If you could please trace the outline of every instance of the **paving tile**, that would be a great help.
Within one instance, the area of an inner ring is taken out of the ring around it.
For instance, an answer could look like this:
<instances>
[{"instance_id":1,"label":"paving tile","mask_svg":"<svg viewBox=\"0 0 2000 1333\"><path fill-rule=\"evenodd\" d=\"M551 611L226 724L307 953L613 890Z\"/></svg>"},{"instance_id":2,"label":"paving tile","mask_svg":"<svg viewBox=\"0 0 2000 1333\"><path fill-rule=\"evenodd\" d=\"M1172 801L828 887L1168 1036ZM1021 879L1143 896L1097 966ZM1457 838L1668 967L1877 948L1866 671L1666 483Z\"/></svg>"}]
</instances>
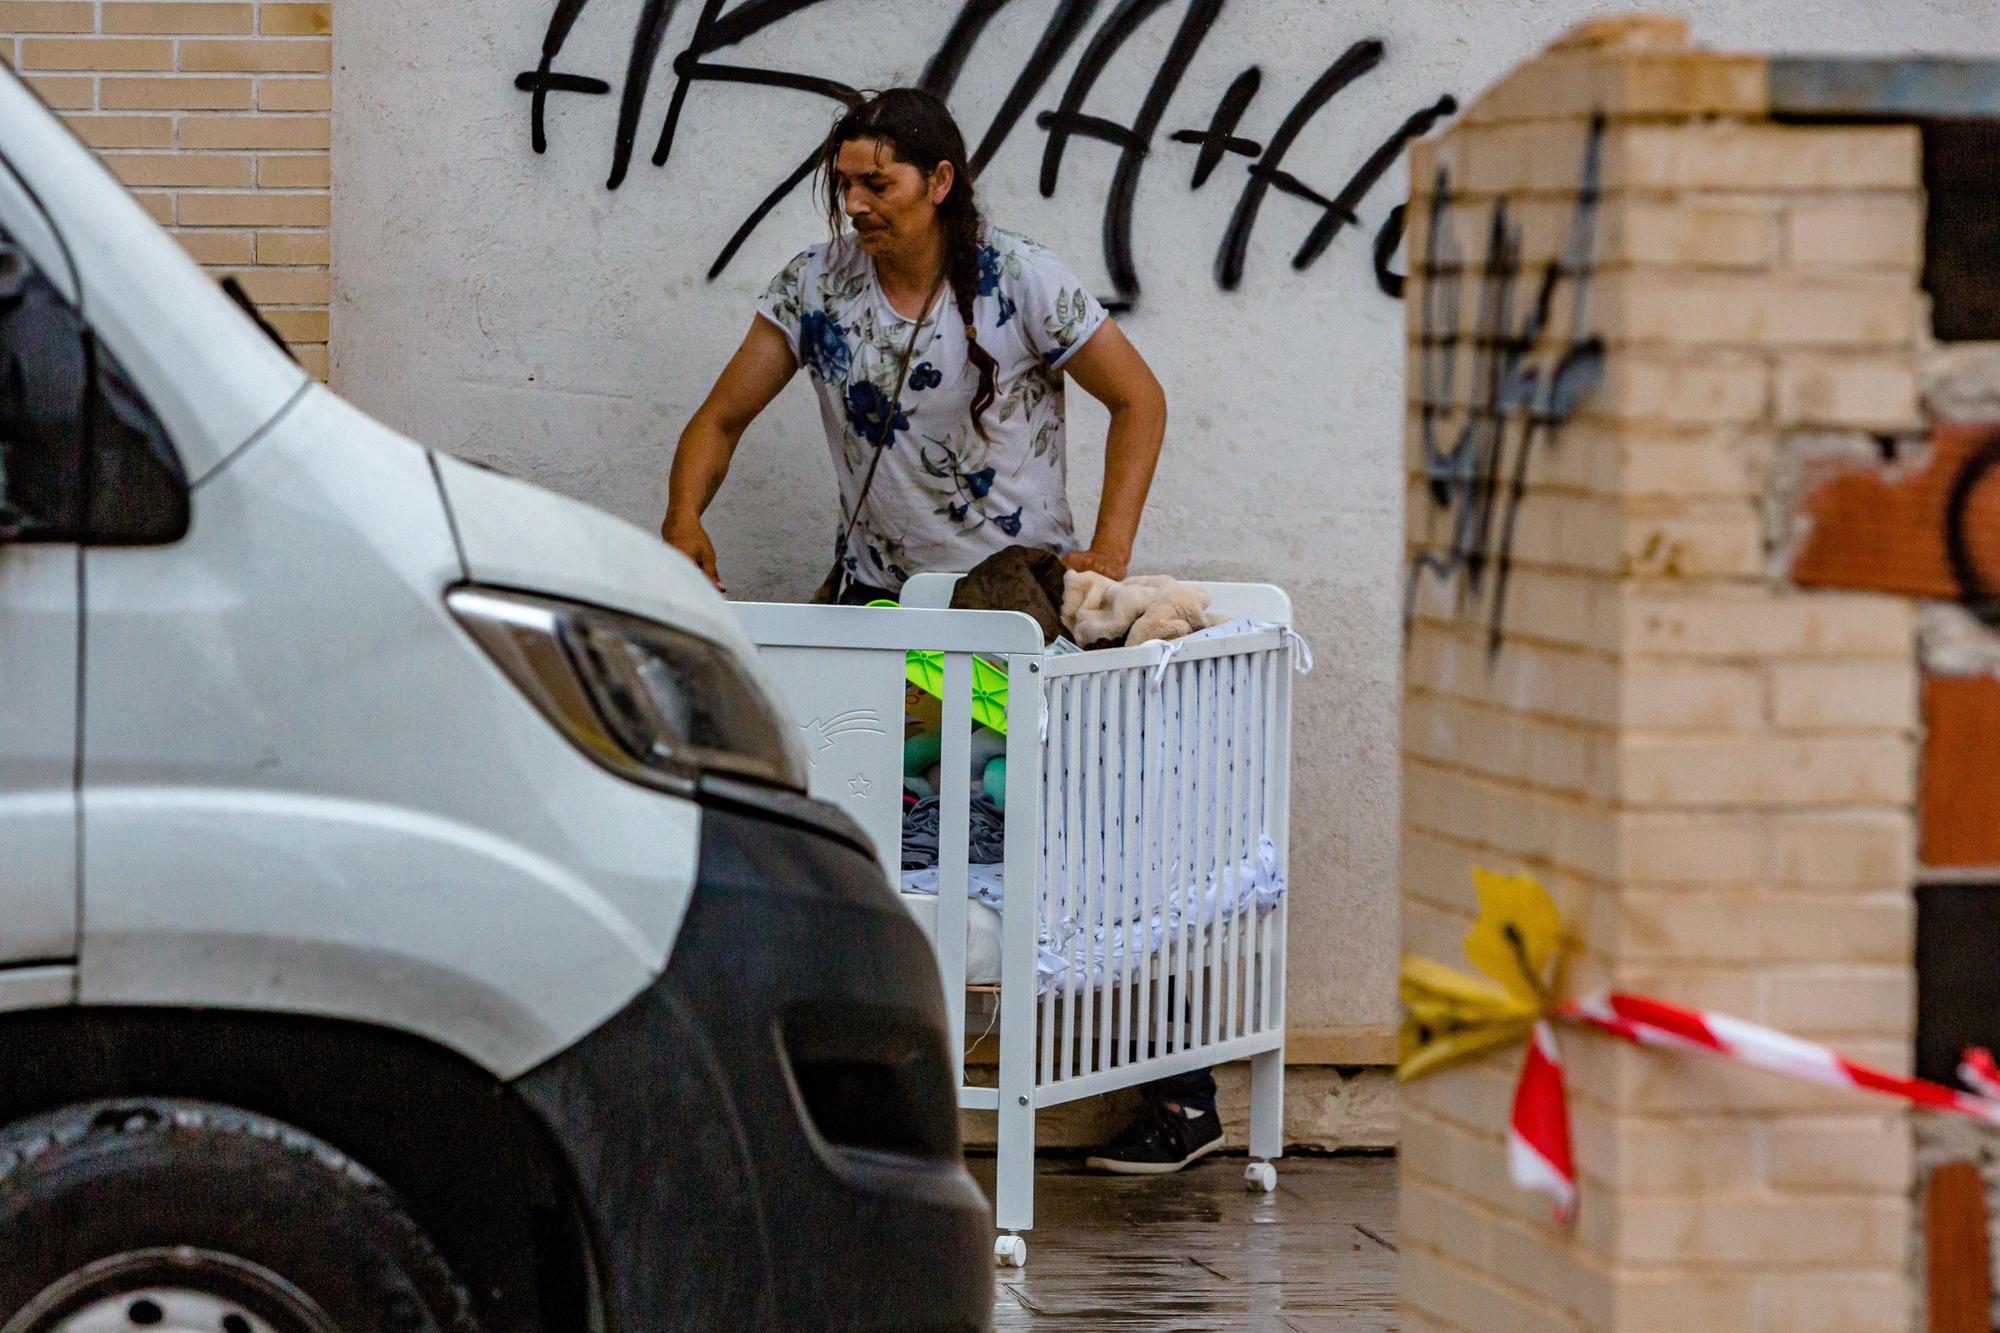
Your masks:
<instances>
[{"instance_id":1,"label":"paving tile","mask_svg":"<svg viewBox=\"0 0 2000 1333\"><path fill-rule=\"evenodd\" d=\"M1043 1159L1036 1183L1037 1226L1029 1234L1026 1270L1000 1270L995 1312L995 1333L1081 1333L1085 1330L1245 1330L1255 1333L1381 1333L1396 1328L1396 1172L1393 1158L1374 1156L1288 1158L1278 1163L1280 1187L1274 1195L1251 1194L1241 1185L1242 1158L1215 1158L1175 1177L1121 1180L1088 1174L1066 1159ZM989 1156L972 1158L973 1175L990 1191L994 1160Z\"/></svg>"}]
</instances>

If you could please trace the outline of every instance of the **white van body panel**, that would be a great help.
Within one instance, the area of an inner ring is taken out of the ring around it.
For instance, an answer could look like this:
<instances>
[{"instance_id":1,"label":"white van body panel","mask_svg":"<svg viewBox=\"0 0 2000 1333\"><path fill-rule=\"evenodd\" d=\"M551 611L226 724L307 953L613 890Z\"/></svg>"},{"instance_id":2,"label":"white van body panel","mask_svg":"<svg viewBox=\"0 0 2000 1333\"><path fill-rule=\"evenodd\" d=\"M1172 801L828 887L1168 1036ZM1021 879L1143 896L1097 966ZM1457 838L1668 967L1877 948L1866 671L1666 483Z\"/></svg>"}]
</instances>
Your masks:
<instances>
[{"instance_id":1,"label":"white van body panel","mask_svg":"<svg viewBox=\"0 0 2000 1333\"><path fill-rule=\"evenodd\" d=\"M660 972L694 887L700 816L694 803L617 779L572 749L450 618L442 594L465 575L428 454L315 386L256 442L194 491L192 534L173 548L88 551L81 999L88 1004L188 1004L336 1015L413 1031L462 1052L499 1076L520 1074L598 1026ZM562 592L566 579L554 552L523 574L534 588Z\"/></svg>"},{"instance_id":2,"label":"white van body panel","mask_svg":"<svg viewBox=\"0 0 2000 1333\"><path fill-rule=\"evenodd\" d=\"M0 76L0 126L5 126L5 158L46 210L79 270L82 312L139 386L175 444L190 479L204 476L281 410L307 378L195 263L82 144L13 76ZM66 274L55 280L62 289L71 286Z\"/></svg>"},{"instance_id":3,"label":"white van body panel","mask_svg":"<svg viewBox=\"0 0 2000 1333\"><path fill-rule=\"evenodd\" d=\"M688 631L725 647L776 707L784 697L763 656L744 631L736 612L695 565L658 536L612 515L497 472L441 454L434 456L471 581L491 586L524 589L622 610ZM803 739L796 727L780 729L800 771L808 764Z\"/></svg>"},{"instance_id":4,"label":"white van body panel","mask_svg":"<svg viewBox=\"0 0 2000 1333\"><path fill-rule=\"evenodd\" d=\"M740 659L755 664L758 655L731 610L697 567L660 538L612 515L506 475L441 454L437 456L439 476L455 520L471 579L487 585L527 589L624 610L681 628L728 647Z\"/></svg>"},{"instance_id":5,"label":"white van body panel","mask_svg":"<svg viewBox=\"0 0 2000 1333\"><path fill-rule=\"evenodd\" d=\"M78 890L75 772L79 585L79 551L73 544L0 546L0 868L0 965L73 958Z\"/></svg>"}]
</instances>

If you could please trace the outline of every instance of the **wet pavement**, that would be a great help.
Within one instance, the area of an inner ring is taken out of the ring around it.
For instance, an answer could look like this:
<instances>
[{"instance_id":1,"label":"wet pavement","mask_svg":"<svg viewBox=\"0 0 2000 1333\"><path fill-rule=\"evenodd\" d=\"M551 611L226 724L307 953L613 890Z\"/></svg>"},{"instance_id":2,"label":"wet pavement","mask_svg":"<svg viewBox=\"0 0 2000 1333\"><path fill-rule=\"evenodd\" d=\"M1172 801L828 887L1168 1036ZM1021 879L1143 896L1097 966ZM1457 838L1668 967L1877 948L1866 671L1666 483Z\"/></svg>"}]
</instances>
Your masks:
<instances>
[{"instance_id":1,"label":"wet pavement","mask_svg":"<svg viewBox=\"0 0 2000 1333\"><path fill-rule=\"evenodd\" d=\"M1278 1192L1254 1195L1242 1187L1243 1157L1219 1157L1173 1177L1121 1179L1084 1174L1073 1160L1043 1159L1036 1183L1037 1225L1029 1236L1026 1270L1001 1269L994 1324L999 1333L1080 1333L1084 1330L1245 1330L1258 1333L1381 1333L1395 1328L1396 1257L1394 1246L1396 1179L1394 1158L1386 1156L1292 1157L1278 1162ZM990 1191L994 1160L974 1156L972 1172Z\"/></svg>"}]
</instances>

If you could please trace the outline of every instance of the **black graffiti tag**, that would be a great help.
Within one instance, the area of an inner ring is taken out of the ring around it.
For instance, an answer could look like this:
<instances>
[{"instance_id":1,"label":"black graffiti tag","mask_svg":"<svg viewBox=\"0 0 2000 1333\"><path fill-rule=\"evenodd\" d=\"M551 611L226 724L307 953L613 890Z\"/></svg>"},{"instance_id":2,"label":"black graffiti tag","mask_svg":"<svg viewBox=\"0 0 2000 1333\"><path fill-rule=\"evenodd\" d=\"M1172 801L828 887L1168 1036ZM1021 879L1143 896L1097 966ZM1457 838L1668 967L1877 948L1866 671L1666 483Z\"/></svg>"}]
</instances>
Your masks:
<instances>
[{"instance_id":1,"label":"black graffiti tag","mask_svg":"<svg viewBox=\"0 0 2000 1333\"><path fill-rule=\"evenodd\" d=\"M1226 291L1238 287L1263 203L1272 189L1314 204L1322 212L1291 262L1302 271L1322 256L1342 227L1358 224L1357 207L1413 140L1457 107L1449 95L1411 115L1332 196L1320 194L1284 166L1300 136L1339 92L1380 65L1386 52L1381 41L1354 42L1287 112L1267 146L1238 133L1263 80L1259 69L1247 69L1232 83L1207 130L1177 130L1168 138L1197 148L1191 188L1201 189L1229 155L1248 157L1241 195L1217 255L1217 282ZM1229 0L1186 0L1173 39L1140 107L1128 124L1091 114L1085 108L1097 82L1128 41L1173 0L1119 0L1086 44L1056 108L1036 117L1046 137L1040 176L1041 194L1054 196L1071 139L1088 138L1118 149L1102 215L1104 256L1114 290L1107 306L1129 310L1141 292L1133 239L1140 177L1174 96ZM651 161L657 168L668 163L690 91L698 83L729 83L787 89L850 105L859 94L845 81L806 72L718 62L712 57L826 0L704 0L689 41L671 62L676 81ZM1101 0L1055 0L1048 20L970 158L975 174L991 162L1103 6ZM607 189L618 189L628 177L652 82L679 0L641 0L622 86ZM514 86L530 94L530 139L536 153L548 151L547 106L550 94L609 95L613 85L601 78L554 68L588 0L556 0L536 69L517 74ZM919 82L947 98L969 64L991 22L1015 0L964 0ZM818 145L751 210L713 261L708 276L717 277L768 214L813 173ZM1393 208L1376 236L1371 257L1383 289L1394 295L1401 280L1387 268L1402 232L1401 205Z\"/></svg>"},{"instance_id":2,"label":"black graffiti tag","mask_svg":"<svg viewBox=\"0 0 2000 1333\"><path fill-rule=\"evenodd\" d=\"M1427 574L1448 582L1457 578L1463 599L1480 593L1489 568L1495 578L1488 625L1490 654L1500 647L1516 519L1525 492L1528 463L1537 445L1553 448L1579 400L1603 378L1604 349L1600 338L1588 335L1588 296L1594 269L1603 123L1599 118L1588 136L1564 252L1542 271L1532 304L1517 324L1512 310L1522 239L1504 198L1493 205L1479 274L1478 309L1472 329L1462 326L1461 281L1467 270L1457 238L1449 175L1440 168L1426 237L1420 317L1419 416L1423 468L1433 503L1449 517L1449 538L1442 548L1422 551L1412 561L1405 595L1405 621L1413 617L1421 579ZM1560 345L1544 345L1556 297L1567 282L1571 304L1567 335ZM1469 344L1474 354L1467 406L1457 403L1458 354ZM1449 446L1441 443L1448 422L1463 417Z\"/></svg>"}]
</instances>

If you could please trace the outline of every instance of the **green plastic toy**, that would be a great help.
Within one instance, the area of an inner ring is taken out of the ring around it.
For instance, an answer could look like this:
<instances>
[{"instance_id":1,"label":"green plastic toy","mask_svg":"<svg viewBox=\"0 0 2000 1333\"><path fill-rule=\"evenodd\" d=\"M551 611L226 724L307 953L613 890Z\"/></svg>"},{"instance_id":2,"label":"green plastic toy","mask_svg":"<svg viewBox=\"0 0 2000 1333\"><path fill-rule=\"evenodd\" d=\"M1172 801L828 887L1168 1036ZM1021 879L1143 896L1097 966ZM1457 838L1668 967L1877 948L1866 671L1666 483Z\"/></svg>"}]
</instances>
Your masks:
<instances>
[{"instance_id":1,"label":"green plastic toy","mask_svg":"<svg viewBox=\"0 0 2000 1333\"><path fill-rule=\"evenodd\" d=\"M1005 735L1009 694L1007 672L976 656L973 660L972 706L971 710L974 723ZM907 653L905 674L908 681L933 696L942 699L942 653L918 650ZM882 599L867 604L876 607L898 607L898 602Z\"/></svg>"}]
</instances>

